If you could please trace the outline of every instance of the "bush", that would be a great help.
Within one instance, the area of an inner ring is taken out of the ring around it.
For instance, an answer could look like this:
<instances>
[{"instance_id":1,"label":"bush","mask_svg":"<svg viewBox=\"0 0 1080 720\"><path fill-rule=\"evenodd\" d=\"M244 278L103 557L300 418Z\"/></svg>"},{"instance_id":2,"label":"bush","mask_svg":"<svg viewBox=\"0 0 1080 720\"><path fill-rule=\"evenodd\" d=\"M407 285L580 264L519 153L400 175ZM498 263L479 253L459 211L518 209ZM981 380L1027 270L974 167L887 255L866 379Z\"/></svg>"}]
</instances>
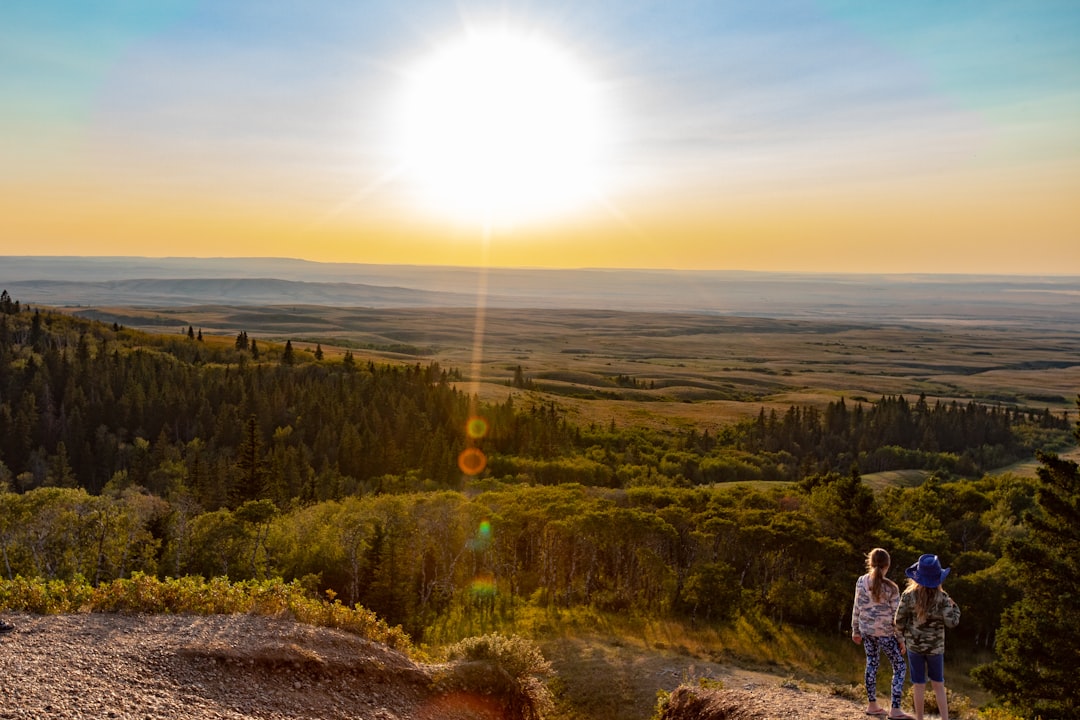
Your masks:
<instances>
[{"instance_id":1,"label":"bush","mask_svg":"<svg viewBox=\"0 0 1080 720\"><path fill-rule=\"evenodd\" d=\"M504 717L510 720L541 720L543 713L552 707L552 698L543 678L553 675L551 666L534 642L517 636L504 636L499 633L465 639L447 648L447 659L454 664L451 677L447 679L448 683L471 692L477 692L490 696L503 706Z\"/></svg>"},{"instance_id":2,"label":"bush","mask_svg":"<svg viewBox=\"0 0 1080 720\"><path fill-rule=\"evenodd\" d=\"M978 717L977 710L971 700L966 696L955 692L946 687L946 696L950 718L955 718L959 720L974 720ZM924 695L924 709L927 714L940 713L935 694L928 683ZM909 683L904 694L906 703L913 706L912 697L912 687Z\"/></svg>"}]
</instances>

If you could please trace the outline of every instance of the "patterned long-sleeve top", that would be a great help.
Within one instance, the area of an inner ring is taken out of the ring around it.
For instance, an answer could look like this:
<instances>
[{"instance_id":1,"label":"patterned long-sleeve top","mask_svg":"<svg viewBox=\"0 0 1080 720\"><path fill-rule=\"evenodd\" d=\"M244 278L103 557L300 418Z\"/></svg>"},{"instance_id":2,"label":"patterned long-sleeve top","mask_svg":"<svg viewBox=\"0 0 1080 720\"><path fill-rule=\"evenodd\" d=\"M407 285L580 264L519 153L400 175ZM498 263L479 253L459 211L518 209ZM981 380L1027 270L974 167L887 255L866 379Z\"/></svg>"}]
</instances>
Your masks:
<instances>
[{"instance_id":1,"label":"patterned long-sleeve top","mask_svg":"<svg viewBox=\"0 0 1080 720\"><path fill-rule=\"evenodd\" d=\"M857 579L851 620L852 626L852 634L860 636L900 637L894 626L894 619L900 598L899 590L889 582L884 585L881 602L875 602L870 591L870 575L866 574Z\"/></svg>"},{"instance_id":2,"label":"patterned long-sleeve top","mask_svg":"<svg viewBox=\"0 0 1080 720\"><path fill-rule=\"evenodd\" d=\"M940 591L937 601L928 614L925 622L919 623L916 608L916 594L912 589L902 593L895 617L895 626L903 634L908 650L927 655L943 654L945 649L945 629L954 627L959 623L960 609L944 590Z\"/></svg>"}]
</instances>

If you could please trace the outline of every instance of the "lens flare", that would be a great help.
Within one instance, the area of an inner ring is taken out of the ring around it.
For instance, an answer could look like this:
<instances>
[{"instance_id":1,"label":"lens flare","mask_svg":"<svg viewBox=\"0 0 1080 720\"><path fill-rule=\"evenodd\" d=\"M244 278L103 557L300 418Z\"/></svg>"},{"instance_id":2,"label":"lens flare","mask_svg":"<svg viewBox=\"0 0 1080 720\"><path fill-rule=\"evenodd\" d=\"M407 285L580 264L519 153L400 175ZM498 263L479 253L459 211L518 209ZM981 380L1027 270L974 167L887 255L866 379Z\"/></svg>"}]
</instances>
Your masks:
<instances>
[{"instance_id":1,"label":"lens flare","mask_svg":"<svg viewBox=\"0 0 1080 720\"><path fill-rule=\"evenodd\" d=\"M486 467L486 457L482 451L474 447L470 447L461 452L458 459L458 465L462 472L468 475L474 476L480 474Z\"/></svg>"},{"instance_id":2,"label":"lens flare","mask_svg":"<svg viewBox=\"0 0 1080 720\"><path fill-rule=\"evenodd\" d=\"M488 431L488 423L483 417L475 416L468 420L466 427L467 434L472 439L480 439L486 436Z\"/></svg>"},{"instance_id":3,"label":"lens flare","mask_svg":"<svg viewBox=\"0 0 1080 720\"><path fill-rule=\"evenodd\" d=\"M462 691L457 691L441 695L430 700L421 708L419 713L416 717L430 720L434 718L455 717L468 717L477 720L499 720L505 716L503 707L494 699L479 694Z\"/></svg>"},{"instance_id":4,"label":"lens flare","mask_svg":"<svg viewBox=\"0 0 1080 720\"><path fill-rule=\"evenodd\" d=\"M496 593L496 583L493 575L485 573L477 576L472 582L471 587L471 591L474 596L480 598L488 598L493 597Z\"/></svg>"},{"instance_id":5,"label":"lens flare","mask_svg":"<svg viewBox=\"0 0 1080 720\"><path fill-rule=\"evenodd\" d=\"M475 537L468 541L468 547L474 551L481 552L487 549L491 545L492 533L491 526L489 520L483 520L480 524Z\"/></svg>"}]
</instances>

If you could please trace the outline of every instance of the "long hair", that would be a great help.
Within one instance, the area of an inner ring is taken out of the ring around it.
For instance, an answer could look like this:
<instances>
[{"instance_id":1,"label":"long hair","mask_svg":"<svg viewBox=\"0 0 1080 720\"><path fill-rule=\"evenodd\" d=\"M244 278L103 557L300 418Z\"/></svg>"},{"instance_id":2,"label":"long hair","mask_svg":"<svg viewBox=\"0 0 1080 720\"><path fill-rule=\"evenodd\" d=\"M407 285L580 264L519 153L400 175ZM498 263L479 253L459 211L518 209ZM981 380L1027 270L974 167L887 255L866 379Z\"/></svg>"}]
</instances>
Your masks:
<instances>
[{"instance_id":1,"label":"long hair","mask_svg":"<svg viewBox=\"0 0 1080 720\"><path fill-rule=\"evenodd\" d=\"M916 618L919 623L925 623L930 615L931 610L937 606L941 590L940 586L931 588L921 585L914 580L909 578L905 592L911 592L915 593L915 602Z\"/></svg>"},{"instance_id":2,"label":"long hair","mask_svg":"<svg viewBox=\"0 0 1080 720\"><path fill-rule=\"evenodd\" d=\"M899 592L897 585L885 576L890 566L891 560L889 553L882 548L875 548L866 555L866 568L869 575L869 590L872 599L875 603L879 603Z\"/></svg>"}]
</instances>

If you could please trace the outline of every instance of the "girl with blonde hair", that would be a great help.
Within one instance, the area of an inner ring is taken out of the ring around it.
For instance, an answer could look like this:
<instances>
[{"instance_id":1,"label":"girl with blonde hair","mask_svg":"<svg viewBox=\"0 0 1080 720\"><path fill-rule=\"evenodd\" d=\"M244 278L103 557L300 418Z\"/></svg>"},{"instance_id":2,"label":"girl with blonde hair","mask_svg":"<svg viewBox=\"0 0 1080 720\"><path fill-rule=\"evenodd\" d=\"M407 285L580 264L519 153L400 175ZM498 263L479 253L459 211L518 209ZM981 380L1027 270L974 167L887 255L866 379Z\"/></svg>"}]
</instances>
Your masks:
<instances>
[{"instance_id":1,"label":"girl with blonde hair","mask_svg":"<svg viewBox=\"0 0 1080 720\"><path fill-rule=\"evenodd\" d=\"M889 553L881 548L875 548L866 555L866 573L857 579L852 615L852 640L863 645L866 657L865 683L868 699L867 715L886 716L892 718L913 720L900 707L906 668L904 657L904 642L894 625L894 618L899 602L901 593L897 585L886 577L891 563ZM891 711L877 705L876 692L876 680L880 657L883 652L888 658L892 666Z\"/></svg>"},{"instance_id":2,"label":"girl with blonde hair","mask_svg":"<svg viewBox=\"0 0 1080 720\"><path fill-rule=\"evenodd\" d=\"M937 555L925 554L904 572L909 579L907 587L901 596L895 616L895 626L903 635L906 642L913 689L914 708L917 720L923 720L926 681L928 676L936 698L941 720L948 720L948 708L943 673L944 667L945 629L955 627L959 621L961 611L941 586L951 569L942 567Z\"/></svg>"}]
</instances>

